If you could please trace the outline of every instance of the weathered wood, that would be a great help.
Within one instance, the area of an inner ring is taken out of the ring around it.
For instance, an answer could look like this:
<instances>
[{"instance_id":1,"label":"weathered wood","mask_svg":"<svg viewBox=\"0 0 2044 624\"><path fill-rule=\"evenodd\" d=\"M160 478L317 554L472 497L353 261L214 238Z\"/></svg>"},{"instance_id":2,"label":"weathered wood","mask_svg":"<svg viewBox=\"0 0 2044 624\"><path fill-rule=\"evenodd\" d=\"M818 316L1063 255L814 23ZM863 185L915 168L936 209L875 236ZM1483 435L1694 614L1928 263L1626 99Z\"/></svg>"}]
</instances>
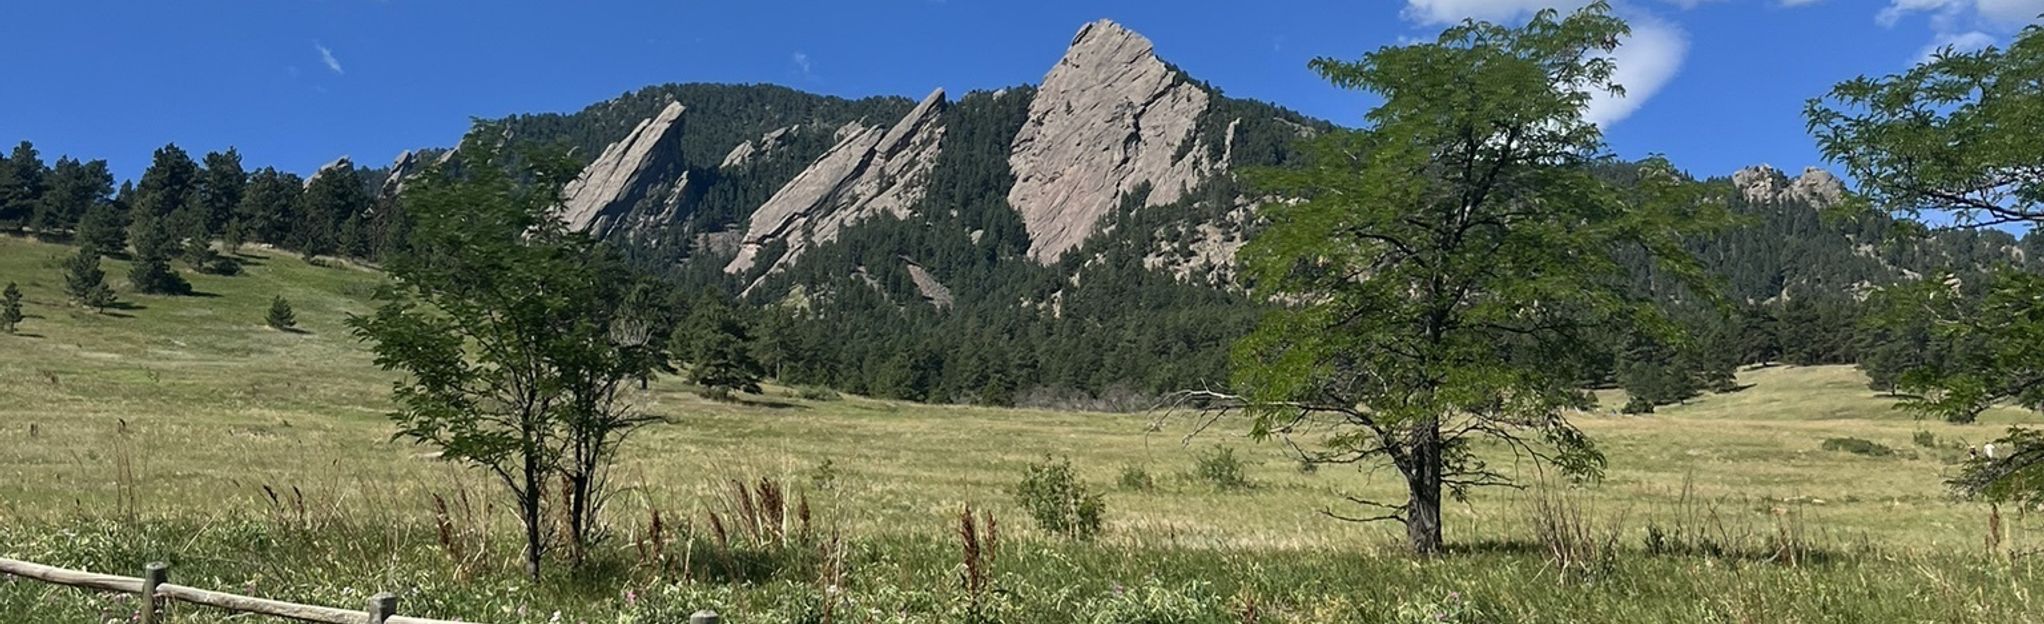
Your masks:
<instances>
[{"instance_id":1,"label":"weathered wood","mask_svg":"<svg viewBox=\"0 0 2044 624\"><path fill-rule=\"evenodd\" d=\"M70 570L12 559L0 558L0 572L56 584L102 591L138 594L142 591L143 579Z\"/></svg>"},{"instance_id":2,"label":"weathered wood","mask_svg":"<svg viewBox=\"0 0 2044 624\"><path fill-rule=\"evenodd\" d=\"M155 624L158 620L160 602L157 598L158 588L167 581L168 573L168 564L161 562L149 562L145 567L139 594L139 600L141 607L139 612L141 624Z\"/></svg>"},{"instance_id":3,"label":"weathered wood","mask_svg":"<svg viewBox=\"0 0 2044 624\"><path fill-rule=\"evenodd\" d=\"M369 599L368 610L370 624L387 624L390 617L396 614L397 596L386 592L377 594Z\"/></svg>"},{"instance_id":4,"label":"weathered wood","mask_svg":"<svg viewBox=\"0 0 2044 624\"><path fill-rule=\"evenodd\" d=\"M238 595L167 583L158 588L159 594L170 599L239 612L252 613L309 622L320 622L330 624L361 624L368 619L364 612L338 608L300 604Z\"/></svg>"},{"instance_id":5,"label":"weathered wood","mask_svg":"<svg viewBox=\"0 0 2044 624\"><path fill-rule=\"evenodd\" d=\"M720 617L716 612L708 610L702 610L696 612L689 617L689 624L720 624Z\"/></svg>"},{"instance_id":6,"label":"weathered wood","mask_svg":"<svg viewBox=\"0 0 2044 624\"><path fill-rule=\"evenodd\" d=\"M386 593L371 598L371 611L359 611L293 603L231 594L167 583L168 565L154 562L145 566L145 578L124 577L72 570L0 557L0 573L28 578L54 584L101 591L135 594L157 598L144 603L179 601L239 612L273 616L307 622L334 624L361 624L368 622L387 624L473 624L466 622L401 616L395 615L396 596ZM150 609L145 609L142 616L144 623L162 622ZM389 608L377 619L379 605Z\"/></svg>"}]
</instances>

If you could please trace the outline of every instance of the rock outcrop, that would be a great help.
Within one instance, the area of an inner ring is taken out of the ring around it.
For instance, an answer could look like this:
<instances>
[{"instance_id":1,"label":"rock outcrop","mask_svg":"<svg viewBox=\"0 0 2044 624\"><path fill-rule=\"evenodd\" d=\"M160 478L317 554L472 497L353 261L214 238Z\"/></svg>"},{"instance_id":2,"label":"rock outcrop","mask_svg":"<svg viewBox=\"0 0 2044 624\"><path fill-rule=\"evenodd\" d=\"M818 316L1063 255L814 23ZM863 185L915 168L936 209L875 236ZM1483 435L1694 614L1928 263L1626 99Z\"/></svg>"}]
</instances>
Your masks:
<instances>
[{"instance_id":1,"label":"rock outcrop","mask_svg":"<svg viewBox=\"0 0 2044 624\"><path fill-rule=\"evenodd\" d=\"M809 245L834 240L842 228L877 215L906 216L925 194L930 169L934 167L944 134L942 113L946 106L945 92L939 88L921 101L910 113L890 127L868 126L854 122L838 130L839 142L784 186L750 216L738 253L724 268L729 273L742 273L754 269L762 249L777 242L786 245L786 251L773 261L776 268L797 258Z\"/></svg>"},{"instance_id":2,"label":"rock outcrop","mask_svg":"<svg viewBox=\"0 0 2044 624\"><path fill-rule=\"evenodd\" d=\"M720 169L730 170L744 167L756 160L767 156L787 142L795 132L800 131L800 125L780 128L767 133L757 140L741 143L728 153L720 165Z\"/></svg>"},{"instance_id":3,"label":"rock outcrop","mask_svg":"<svg viewBox=\"0 0 2044 624\"><path fill-rule=\"evenodd\" d=\"M385 200L393 199L400 195L406 182L421 173L419 160L415 152L407 150L400 154L389 168L387 175L378 192L378 198Z\"/></svg>"},{"instance_id":4,"label":"rock outcrop","mask_svg":"<svg viewBox=\"0 0 2044 624\"><path fill-rule=\"evenodd\" d=\"M350 158L344 155L320 167L311 175L306 177L303 183L303 188L310 189L314 181L331 172L344 169L353 170L353 164Z\"/></svg>"},{"instance_id":5,"label":"rock outcrop","mask_svg":"<svg viewBox=\"0 0 2044 624\"><path fill-rule=\"evenodd\" d=\"M1844 199L1845 188L1841 180L1829 172L1815 167L1806 168L1800 176L1792 179L1773 167L1764 164L1742 168L1732 175L1733 185L1747 201L1754 203L1771 203L1787 201L1800 201L1821 209L1836 205Z\"/></svg>"},{"instance_id":6,"label":"rock outcrop","mask_svg":"<svg viewBox=\"0 0 2044 624\"><path fill-rule=\"evenodd\" d=\"M1227 162L1212 162L1203 141L1195 135L1196 124L1209 107L1211 95L1158 58L1149 40L1106 19L1081 27L1061 61L1048 73L1030 105L1029 117L1011 144L1010 165L1016 180L1007 197L1011 206L1019 212L1032 240L1028 254L1039 263L1052 263L1094 233L1101 218L1118 207L1123 197L1148 184L1148 205L1172 204L1210 175L1226 168Z\"/></svg>"},{"instance_id":7,"label":"rock outcrop","mask_svg":"<svg viewBox=\"0 0 2044 624\"><path fill-rule=\"evenodd\" d=\"M904 266L916 288L925 301L940 309L948 308L954 304L955 299L950 289L939 281L926 268L906 257L903 257Z\"/></svg>"},{"instance_id":8,"label":"rock outcrop","mask_svg":"<svg viewBox=\"0 0 2044 624\"><path fill-rule=\"evenodd\" d=\"M687 192L687 180L679 144L682 133L684 106L671 102L657 115L641 122L624 138L611 144L565 188L561 216L570 228L600 237L620 228L635 230L672 221Z\"/></svg>"}]
</instances>

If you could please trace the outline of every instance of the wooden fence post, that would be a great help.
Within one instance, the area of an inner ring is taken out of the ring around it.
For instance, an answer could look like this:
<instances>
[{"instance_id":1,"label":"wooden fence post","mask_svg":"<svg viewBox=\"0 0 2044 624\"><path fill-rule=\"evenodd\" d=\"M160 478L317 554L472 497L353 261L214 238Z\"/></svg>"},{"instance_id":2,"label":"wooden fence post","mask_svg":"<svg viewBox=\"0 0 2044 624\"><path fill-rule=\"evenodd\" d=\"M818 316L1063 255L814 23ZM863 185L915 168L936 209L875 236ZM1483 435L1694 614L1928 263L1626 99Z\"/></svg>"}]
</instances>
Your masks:
<instances>
[{"instance_id":1,"label":"wooden fence post","mask_svg":"<svg viewBox=\"0 0 2044 624\"><path fill-rule=\"evenodd\" d=\"M368 606L369 624L385 624L388 618L396 614L397 596L388 592L384 592L371 597Z\"/></svg>"},{"instance_id":2,"label":"wooden fence post","mask_svg":"<svg viewBox=\"0 0 2044 624\"><path fill-rule=\"evenodd\" d=\"M689 624L720 624L720 617L716 612L708 610L701 610L696 612L689 617Z\"/></svg>"},{"instance_id":3,"label":"wooden fence post","mask_svg":"<svg viewBox=\"0 0 2044 624\"><path fill-rule=\"evenodd\" d=\"M140 604L139 611L141 624L155 624L167 618L158 618L158 602L156 598L158 587L167 581L168 564L162 562L150 562L145 565L140 594Z\"/></svg>"}]
</instances>

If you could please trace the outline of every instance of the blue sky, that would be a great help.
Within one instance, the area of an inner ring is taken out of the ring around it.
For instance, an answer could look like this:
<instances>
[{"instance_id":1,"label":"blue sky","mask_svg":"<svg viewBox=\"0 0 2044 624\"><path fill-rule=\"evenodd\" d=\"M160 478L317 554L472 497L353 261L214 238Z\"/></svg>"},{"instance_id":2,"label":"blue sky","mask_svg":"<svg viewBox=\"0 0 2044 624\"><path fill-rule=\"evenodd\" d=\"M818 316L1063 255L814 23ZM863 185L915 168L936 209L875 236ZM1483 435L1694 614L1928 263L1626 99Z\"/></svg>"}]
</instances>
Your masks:
<instances>
[{"instance_id":1,"label":"blue sky","mask_svg":"<svg viewBox=\"0 0 2044 624\"><path fill-rule=\"evenodd\" d=\"M380 0L313 0L142 2L9 0L0 34L12 58L0 72L0 141L33 140L50 161L59 154L108 159L122 178L138 175L153 148L173 141L195 154L236 145L248 162L306 173L339 154L380 165L405 148L453 144L473 117L575 109L644 85L667 82L772 82L828 94L919 96L938 86L956 93L1041 80L1081 24L1106 16L1150 37L1163 57L1234 96L1263 99L1334 121L1354 125L1369 103L1361 94L1329 88L1304 68L1313 56L1357 57L1367 50L1436 34L1444 23L1465 17L1516 21L1538 6L1578 6L1587 0L1116 1L1046 0L999 2L956 0L575 2ZM2044 9L2044 0L1625 0L1617 4L1638 33L1618 55L1631 97L1596 108L1616 152L1628 158L1663 152L1698 176L1720 175L1764 161L1792 171L1819 162L1799 114L1804 100L1853 75L1895 73L1943 42L1972 47L2005 41Z\"/></svg>"}]
</instances>

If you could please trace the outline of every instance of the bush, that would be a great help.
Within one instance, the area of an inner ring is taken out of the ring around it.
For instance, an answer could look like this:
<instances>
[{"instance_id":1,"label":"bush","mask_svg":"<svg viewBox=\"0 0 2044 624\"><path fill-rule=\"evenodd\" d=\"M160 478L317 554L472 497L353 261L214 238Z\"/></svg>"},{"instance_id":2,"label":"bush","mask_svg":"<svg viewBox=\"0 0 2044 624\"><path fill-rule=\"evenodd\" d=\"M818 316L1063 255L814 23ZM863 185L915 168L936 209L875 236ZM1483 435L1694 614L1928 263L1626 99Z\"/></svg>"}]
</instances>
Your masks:
<instances>
[{"instance_id":1,"label":"bush","mask_svg":"<svg viewBox=\"0 0 2044 624\"><path fill-rule=\"evenodd\" d=\"M1918 446L1928 448L1938 448L1937 437L1931 432L1923 430L1918 430L1912 436L1912 442Z\"/></svg>"},{"instance_id":2,"label":"bush","mask_svg":"<svg viewBox=\"0 0 2044 624\"><path fill-rule=\"evenodd\" d=\"M1639 397L1632 397L1621 409L1621 413L1629 415L1637 415L1654 413L1656 407L1653 402Z\"/></svg>"},{"instance_id":3,"label":"bush","mask_svg":"<svg viewBox=\"0 0 2044 624\"><path fill-rule=\"evenodd\" d=\"M1894 449L1885 445L1868 440L1857 438L1831 438L1825 440L1820 447L1824 450L1849 453L1871 457L1888 457L1896 454Z\"/></svg>"},{"instance_id":4,"label":"bush","mask_svg":"<svg viewBox=\"0 0 2044 624\"><path fill-rule=\"evenodd\" d=\"M268 326L281 330L290 330L296 326L295 313L287 300L281 296L275 296L267 312L265 321Z\"/></svg>"},{"instance_id":5,"label":"bush","mask_svg":"<svg viewBox=\"0 0 2044 624\"><path fill-rule=\"evenodd\" d=\"M1031 516L1040 528L1050 533L1076 539L1091 539L1099 534L1102 527L1105 507L1104 498L1101 494L1090 492L1088 487L1076 477L1069 458L1053 462L1047 455L1042 463L1029 465L1016 491L1018 502Z\"/></svg>"},{"instance_id":6,"label":"bush","mask_svg":"<svg viewBox=\"0 0 2044 624\"><path fill-rule=\"evenodd\" d=\"M1128 490L1145 491L1154 489L1155 481L1151 474L1141 465L1129 465L1123 467L1119 479L1119 484L1122 489Z\"/></svg>"},{"instance_id":7,"label":"bush","mask_svg":"<svg viewBox=\"0 0 2044 624\"><path fill-rule=\"evenodd\" d=\"M1199 455L1195 460L1193 475L1195 479L1208 483L1219 489L1227 490L1244 489L1250 485L1246 475L1244 464L1236 457L1232 448L1216 446L1211 452Z\"/></svg>"}]
</instances>

